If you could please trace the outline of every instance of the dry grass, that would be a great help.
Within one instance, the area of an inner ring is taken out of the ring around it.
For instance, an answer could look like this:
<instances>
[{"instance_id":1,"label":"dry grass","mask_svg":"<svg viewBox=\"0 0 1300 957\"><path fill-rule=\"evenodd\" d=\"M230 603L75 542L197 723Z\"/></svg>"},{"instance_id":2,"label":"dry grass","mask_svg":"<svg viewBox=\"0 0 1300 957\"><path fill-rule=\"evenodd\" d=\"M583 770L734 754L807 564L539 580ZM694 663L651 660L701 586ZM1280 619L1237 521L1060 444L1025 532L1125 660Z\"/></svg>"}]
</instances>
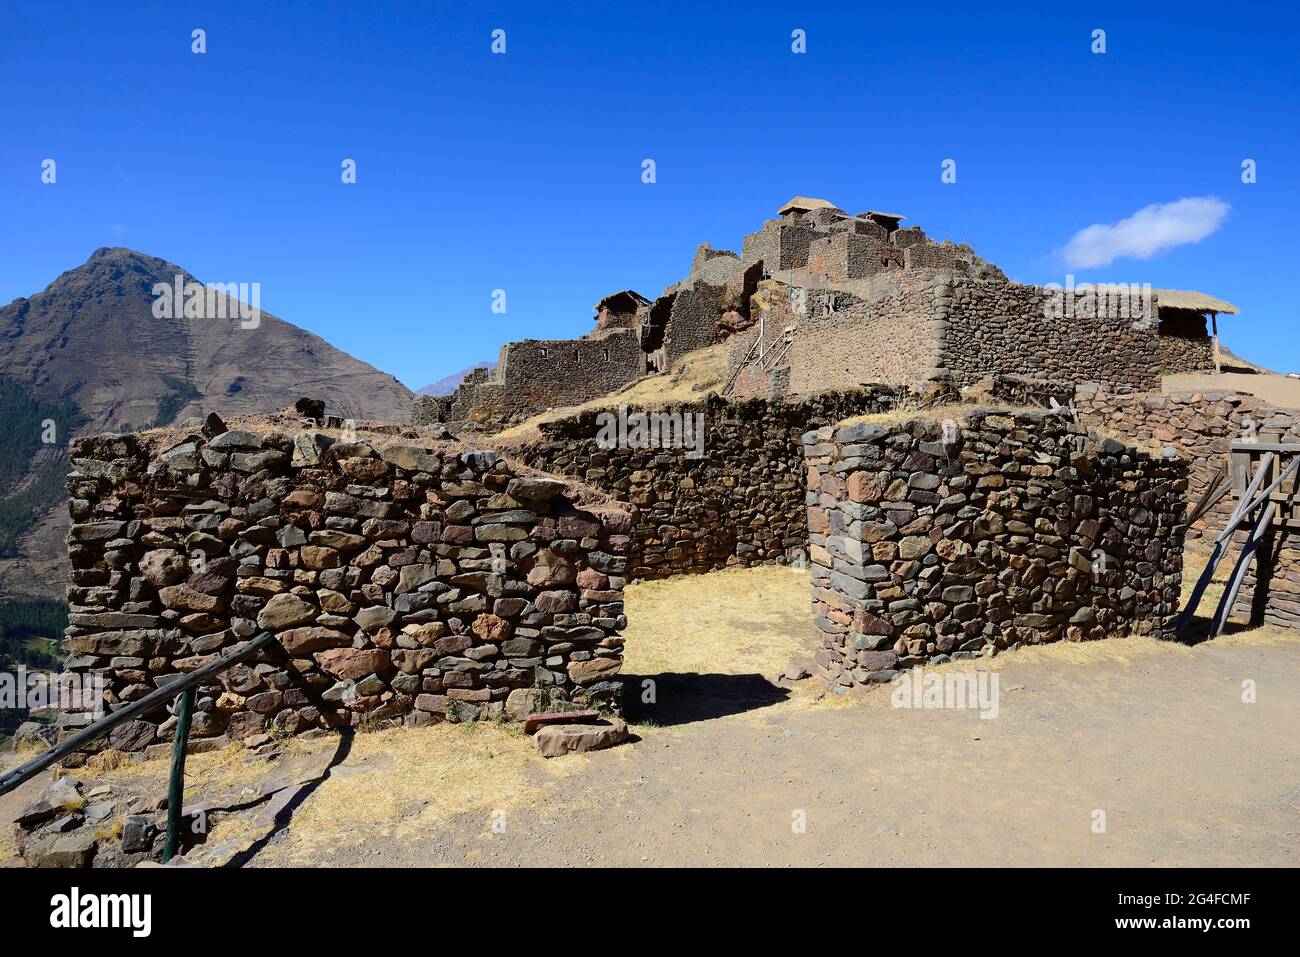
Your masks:
<instances>
[{"instance_id":1,"label":"dry grass","mask_svg":"<svg viewBox=\"0 0 1300 957\"><path fill-rule=\"evenodd\" d=\"M1211 553L1210 546L1206 543L1199 542L1185 547L1184 558L1183 578L1179 604L1184 603L1188 600L1208 561ZM1217 606L1232 570L1233 563L1230 555L1227 560L1221 561L1214 574L1201 600L1201 611L1212 610Z\"/></svg>"},{"instance_id":2,"label":"dry grass","mask_svg":"<svg viewBox=\"0 0 1300 957\"><path fill-rule=\"evenodd\" d=\"M793 661L810 665L819 635L811 621L809 572L789 566L769 565L719 571L630 585L624 592L627 617L624 675L703 674L762 675L774 682ZM858 696L832 693L819 681L812 677L786 686L790 696L781 702L744 713L747 720L762 721L775 709L849 706L858 700ZM670 730L683 733L696 725L676 725ZM641 733L664 733L662 729L639 728Z\"/></svg>"},{"instance_id":3,"label":"dry grass","mask_svg":"<svg viewBox=\"0 0 1300 957\"><path fill-rule=\"evenodd\" d=\"M624 671L631 674L682 673L778 674L796 657L809 653L799 635L810 636L812 627L809 615L810 591L808 573L783 566L728 569L699 576L682 576L630 586L625 590L625 607L629 622L623 634L626 640Z\"/></svg>"},{"instance_id":4,"label":"dry grass","mask_svg":"<svg viewBox=\"0 0 1300 957\"><path fill-rule=\"evenodd\" d=\"M188 800L201 793L211 793L252 783L266 770L264 765L248 765L250 752L238 743L232 743L223 749L187 756L185 768L185 796ZM166 791L170 759L142 760L103 760L107 756L122 753L109 750L91 758L85 767L69 772L85 784L119 783L141 791L162 794ZM286 750L304 753L313 746L320 746L320 742L294 739L283 743Z\"/></svg>"},{"instance_id":5,"label":"dry grass","mask_svg":"<svg viewBox=\"0 0 1300 957\"><path fill-rule=\"evenodd\" d=\"M669 372L640 379L617 391L580 405L550 410L495 434L496 439L515 440L536 435L538 424L579 414L584 411L606 409L622 405L633 406L639 409L651 409L668 405L700 401L708 391L719 391L725 383L727 371L728 343L721 343L689 354Z\"/></svg>"},{"instance_id":6,"label":"dry grass","mask_svg":"<svg viewBox=\"0 0 1300 957\"><path fill-rule=\"evenodd\" d=\"M102 774L116 769L127 763L129 759L125 753L114 748L110 747L101 752L94 754L88 759L85 766L88 771L95 774Z\"/></svg>"},{"instance_id":7,"label":"dry grass","mask_svg":"<svg viewBox=\"0 0 1300 957\"><path fill-rule=\"evenodd\" d=\"M481 815L485 830L494 811L507 811L523 803L541 804L547 783L585 767L584 756L573 756L560 762L546 762L518 727L480 722L458 725L441 724L427 729L394 728L356 737L347 760L296 813L289 841L270 848L266 859L280 862L310 856L324 849L355 844L379 834L408 839L462 814Z\"/></svg>"},{"instance_id":8,"label":"dry grass","mask_svg":"<svg viewBox=\"0 0 1300 957\"><path fill-rule=\"evenodd\" d=\"M972 412L996 410L998 414L1013 415L1017 412L1031 411L1029 407L1009 405L1002 403L959 402L930 405L923 404L919 398L909 397L893 409L885 412L861 414L842 421L839 425L868 424L897 425L910 421L934 422L949 419L964 421Z\"/></svg>"}]
</instances>

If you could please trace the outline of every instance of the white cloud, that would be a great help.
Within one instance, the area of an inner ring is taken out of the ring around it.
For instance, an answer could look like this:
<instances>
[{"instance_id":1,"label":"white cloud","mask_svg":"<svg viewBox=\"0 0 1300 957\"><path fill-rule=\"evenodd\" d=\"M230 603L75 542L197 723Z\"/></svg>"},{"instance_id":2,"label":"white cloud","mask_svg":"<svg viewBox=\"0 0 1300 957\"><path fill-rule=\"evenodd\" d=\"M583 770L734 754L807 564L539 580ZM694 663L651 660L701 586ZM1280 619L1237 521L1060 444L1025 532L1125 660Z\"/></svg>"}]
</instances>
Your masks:
<instances>
[{"instance_id":1,"label":"white cloud","mask_svg":"<svg viewBox=\"0 0 1300 957\"><path fill-rule=\"evenodd\" d=\"M1105 266L1119 258L1126 257L1145 260L1180 245L1198 242L1218 229L1232 207L1215 197L1187 197L1167 204L1152 204L1113 224L1093 224L1078 231L1066 244L1062 253L1068 265L1077 268Z\"/></svg>"}]
</instances>

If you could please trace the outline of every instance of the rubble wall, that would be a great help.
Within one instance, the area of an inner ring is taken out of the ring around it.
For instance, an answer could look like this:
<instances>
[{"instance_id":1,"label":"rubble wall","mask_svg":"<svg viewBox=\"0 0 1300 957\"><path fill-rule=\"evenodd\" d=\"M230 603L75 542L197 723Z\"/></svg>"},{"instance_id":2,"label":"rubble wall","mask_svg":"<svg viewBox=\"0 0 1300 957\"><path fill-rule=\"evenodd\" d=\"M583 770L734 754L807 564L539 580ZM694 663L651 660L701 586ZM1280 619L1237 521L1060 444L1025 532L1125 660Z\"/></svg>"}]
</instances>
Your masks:
<instances>
[{"instance_id":1,"label":"rubble wall","mask_svg":"<svg viewBox=\"0 0 1300 957\"><path fill-rule=\"evenodd\" d=\"M140 698L179 674L196 670L265 628L283 647L234 667L200 690L192 735L219 742L363 721L393 720L416 724L496 716L517 689L542 689L560 699L616 705L630 512L587 489L520 470L495 454L448 443L433 448L335 440L321 434L228 430L212 436L175 435L153 442L135 435L82 438L72 444L70 560L68 670L103 674L110 707ZM163 713L114 728L108 743L124 752L156 749L169 738L174 719ZM64 729L85 725L90 714L63 714Z\"/></svg>"},{"instance_id":2,"label":"rubble wall","mask_svg":"<svg viewBox=\"0 0 1300 957\"><path fill-rule=\"evenodd\" d=\"M758 399L730 402L719 399L652 410L655 415L702 416L703 440L700 458L684 447L637 447L638 438L629 429L626 443L606 431L620 412L592 412L541 426L541 439L504 449L532 467L579 479L636 508L628 556L628 579L656 579L676 574L704 572L730 566L782 562L807 553L808 533L804 505L802 434L808 429L856 414L885 411L917 398L905 388L874 386L787 402ZM625 409L623 414L633 425L645 410Z\"/></svg>"},{"instance_id":3,"label":"rubble wall","mask_svg":"<svg viewBox=\"0 0 1300 957\"><path fill-rule=\"evenodd\" d=\"M1184 392L1165 395L1118 392L1092 383L1076 386L1074 400L1082 422L1151 451L1168 445L1189 461L1189 504L1195 504L1226 457L1230 442L1251 436L1267 441L1300 442L1300 411L1275 406L1251 395L1235 392ZM1217 536L1224 526L1233 506L1231 495L1226 497L1188 532L1190 537Z\"/></svg>"},{"instance_id":4,"label":"rubble wall","mask_svg":"<svg viewBox=\"0 0 1300 957\"><path fill-rule=\"evenodd\" d=\"M581 404L614 391L646 374L646 361L635 329L611 329L597 338L565 340L526 340L508 343L501 350L497 367L491 377L468 378L453 394L443 397L417 397L412 409L412 424L423 425L431 422L466 423L485 429L499 429L555 407Z\"/></svg>"},{"instance_id":5,"label":"rubble wall","mask_svg":"<svg viewBox=\"0 0 1300 957\"><path fill-rule=\"evenodd\" d=\"M890 680L902 668L1027 644L1129 634L1171 635L1181 582L1187 464L1174 456L1153 457L1043 411L977 411L960 420L915 419L901 424L849 423L812 430L805 437L807 516L813 577L813 616L824 637L816 659L822 678L839 688Z\"/></svg>"},{"instance_id":6,"label":"rubble wall","mask_svg":"<svg viewBox=\"0 0 1300 957\"><path fill-rule=\"evenodd\" d=\"M1053 291L1042 287L950 274L950 281L935 286L935 301L941 340L941 366L962 386L988 375L1007 374L1064 382L1097 382L1113 388L1159 391L1162 359L1151 303L1136 296L1127 306L1132 315L1123 317L1108 316L1105 309L1088 309L1081 303L1073 315L1053 318Z\"/></svg>"}]
</instances>

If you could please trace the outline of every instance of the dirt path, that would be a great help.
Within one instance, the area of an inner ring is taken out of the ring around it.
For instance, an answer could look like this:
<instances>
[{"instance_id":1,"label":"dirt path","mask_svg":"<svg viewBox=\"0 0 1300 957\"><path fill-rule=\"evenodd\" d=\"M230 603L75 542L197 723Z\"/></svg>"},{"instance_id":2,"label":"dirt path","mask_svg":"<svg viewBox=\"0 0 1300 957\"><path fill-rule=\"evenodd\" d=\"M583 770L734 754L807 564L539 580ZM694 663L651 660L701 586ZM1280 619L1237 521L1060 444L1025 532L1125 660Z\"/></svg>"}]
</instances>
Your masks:
<instances>
[{"instance_id":1,"label":"dirt path","mask_svg":"<svg viewBox=\"0 0 1300 957\"><path fill-rule=\"evenodd\" d=\"M895 709L885 688L854 700L819 698L808 680L789 690L755 673L658 675L657 726L637 726L641 741L618 749L546 762L516 750L528 742L497 742L502 758L519 759L521 801L484 787L464 794L462 813L424 814L416 807L392 827L345 829L327 837L325 819L296 820L254 856L250 864L387 865L960 865L1161 865L1296 864L1300 831L1300 640L1262 631L1189 648L1133 638L1031 649L977 665L999 674L999 716L982 720L975 711ZM735 638L735 614L724 589L711 599L701 578L663 584L643 613L659 611L662 630L675 628L674 613L693 618L693 629L662 638L671 647L695 635L696 654L706 655L711 638ZM800 615L788 606L745 627L752 643L741 659L785 657L808 636L789 627ZM793 597L787 572L770 570L734 585L767 584L770 598ZM418 752L368 773L396 782L420 770ZM339 766L357 787L367 774L362 755ZM642 635L646 660L668 653L648 632ZM1258 703L1242 702L1242 681L1256 682ZM341 789L330 800L344 808L358 805ZM1105 833L1094 832L1099 810L1105 814ZM807 828L794 832L801 811Z\"/></svg>"},{"instance_id":2,"label":"dirt path","mask_svg":"<svg viewBox=\"0 0 1300 957\"><path fill-rule=\"evenodd\" d=\"M788 684L773 677L811 650L806 577L776 567L679 578L629 589L626 671L638 696L652 689L654 701L630 713L639 740L608 751L544 761L517 727L483 723L288 741L277 758L258 761L237 748L193 756L187 764L186 807L244 807L218 823L189 858L194 864L235 866L674 865L1296 865L1300 843L1300 642L1293 633L1259 629L1190 647L1134 638L1030 648L989 660L953 663L933 672L998 677L997 717L984 720L976 709L896 709L887 686L844 698L825 693L813 679ZM163 795L167 763L151 760L78 775L123 793ZM45 785L35 780L0 803L7 820ZM1243 702L1243 682L1253 682L1257 701ZM13 853L0 839L0 861Z\"/></svg>"}]
</instances>

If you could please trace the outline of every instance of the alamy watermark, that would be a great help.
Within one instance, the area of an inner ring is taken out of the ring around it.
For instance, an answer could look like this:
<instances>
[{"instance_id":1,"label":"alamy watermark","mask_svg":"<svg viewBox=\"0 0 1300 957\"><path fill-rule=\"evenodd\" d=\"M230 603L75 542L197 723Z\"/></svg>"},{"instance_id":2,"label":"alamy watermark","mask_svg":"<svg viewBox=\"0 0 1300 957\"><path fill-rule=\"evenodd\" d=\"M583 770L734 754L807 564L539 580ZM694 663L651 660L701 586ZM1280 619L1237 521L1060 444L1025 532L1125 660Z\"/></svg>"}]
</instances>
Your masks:
<instances>
[{"instance_id":1,"label":"alamy watermark","mask_svg":"<svg viewBox=\"0 0 1300 957\"><path fill-rule=\"evenodd\" d=\"M1153 313L1153 293L1151 283L1108 283L1104 284L1076 283L1074 274L1067 274L1065 284L1047 283L1042 287L1052 293L1044 299L1044 315L1050 320L1097 317L1104 318L1150 320Z\"/></svg>"},{"instance_id":2,"label":"alamy watermark","mask_svg":"<svg viewBox=\"0 0 1300 957\"><path fill-rule=\"evenodd\" d=\"M187 318L213 320L239 319L241 328L254 329L260 325L260 283L219 283L205 284L195 281L186 282L184 276L177 274L172 283L158 282L151 288L155 299L152 310L154 318Z\"/></svg>"},{"instance_id":3,"label":"alamy watermark","mask_svg":"<svg viewBox=\"0 0 1300 957\"><path fill-rule=\"evenodd\" d=\"M617 412L601 412L597 417L598 431L595 442L603 450L622 449L685 449L688 460L703 458L705 418L703 412L647 412L628 409L627 405L620 405Z\"/></svg>"},{"instance_id":4,"label":"alamy watermark","mask_svg":"<svg viewBox=\"0 0 1300 957\"><path fill-rule=\"evenodd\" d=\"M0 672L0 711L13 709L32 711L54 708L66 712L90 712L95 718L102 717L105 712L106 681L104 675L75 672L30 671L20 664L14 672Z\"/></svg>"},{"instance_id":5,"label":"alamy watermark","mask_svg":"<svg viewBox=\"0 0 1300 957\"><path fill-rule=\"evenodd\" d=\"M948 670L943 672L927 671L921 666L904 671L891 682L891 705L896 708L935 709L959 709L978 710L980 719L992 719L997 717L1000 709L999 696L1000 678L998 672L983 671L963 672Z\"/></svg>"}]
</instances>

